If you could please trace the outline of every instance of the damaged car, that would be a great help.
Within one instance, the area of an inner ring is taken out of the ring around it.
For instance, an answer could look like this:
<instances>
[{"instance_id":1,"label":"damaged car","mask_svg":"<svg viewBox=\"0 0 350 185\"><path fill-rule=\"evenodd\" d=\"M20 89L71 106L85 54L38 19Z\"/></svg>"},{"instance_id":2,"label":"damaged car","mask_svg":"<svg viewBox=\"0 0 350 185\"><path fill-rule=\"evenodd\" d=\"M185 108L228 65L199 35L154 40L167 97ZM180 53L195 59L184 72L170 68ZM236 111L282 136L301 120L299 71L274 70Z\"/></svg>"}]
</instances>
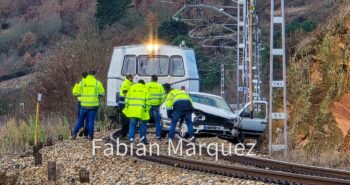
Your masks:
<instances>
[{"instance_id":1,"label":"damaged car","mask_svg":"<svg viewBox=\"0 0 350 185\"><path fill-rule=\"evenodd\" d=\"M244 106L239 112L233 112L229 105L222 97L206 93L194 92L188 92L191 98L193 103L194 110L192 114L193 127L196 135L203 134L208 134L227 138L231 139L235 142L244 142L245 137L254 138L259 138L263 133L267 124L267 103L263 101L258 101L254 102L254 107L256 111L254 111L253 119L250 118L249 103ZM161 107L162 122L163 124L163 129L168 130L171 120L167 117L165 105ZM180 124L177 125L177 131L181 137L186 137L188 134L187 124L182 124L183 120L180 120Z\"/></svg>"}]
</instances>

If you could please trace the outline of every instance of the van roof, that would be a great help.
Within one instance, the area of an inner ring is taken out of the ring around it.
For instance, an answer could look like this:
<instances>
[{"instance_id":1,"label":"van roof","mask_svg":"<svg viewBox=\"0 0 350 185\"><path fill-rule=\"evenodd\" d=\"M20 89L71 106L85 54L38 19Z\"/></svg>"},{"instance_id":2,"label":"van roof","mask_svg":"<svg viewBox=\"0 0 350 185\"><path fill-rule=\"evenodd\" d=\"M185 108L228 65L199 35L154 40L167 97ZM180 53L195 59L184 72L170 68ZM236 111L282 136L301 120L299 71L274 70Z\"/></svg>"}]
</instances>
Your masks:
<instances>
[{"instance_id":1,"label":"van roof","mask_svg":"<svg viewBox=\"0 0 350 185\"><path fill-rule=\"evenodd\" d=\"M182 47L169 45L159 44L160 47L171 48L175 49L188 50L193 50L193 48ZM129 45L114 47L114 49L129 48L134 48L143 47L147 46L143 44L139 44L137 45Z\"/></svg>"}]
</instances>

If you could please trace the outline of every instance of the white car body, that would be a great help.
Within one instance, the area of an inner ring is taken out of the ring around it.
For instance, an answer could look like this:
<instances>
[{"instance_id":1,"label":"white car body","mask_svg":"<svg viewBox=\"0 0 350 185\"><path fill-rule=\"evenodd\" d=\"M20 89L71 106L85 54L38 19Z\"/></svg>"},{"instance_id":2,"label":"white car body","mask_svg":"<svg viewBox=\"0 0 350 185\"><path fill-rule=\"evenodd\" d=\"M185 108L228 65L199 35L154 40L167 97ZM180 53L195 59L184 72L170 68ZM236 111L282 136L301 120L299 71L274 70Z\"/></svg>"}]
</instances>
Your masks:
<instances>
[{"instance_id":1,"label":"white car body","mask_svg":"<svg viewBox=\"0 0 350 185\"><path fill-rule=\"evenodd\" d=\"M209 124L205 122L205 117L202 123L197 124L194 122L204 118L199 117L194 113L192 113L192 122L194 123L194 127L195 133L199 134L204 133L210 133L219 135L227 137L238 137L238 134L244 134L247 136L257 137L261 135L265 130L268 118L266 117L262 119L258 118L251 119L246 117L241 117L242 112L248 108L249 108L249 103L244 106L244 108L237 113L216 107L194 102L193 101L194 112L200 111L210 116L210 115L218 118L218 120L226 120L224 124L219 122L215 125ZM160 111L161 113L163 125L166 129L170 127L170 119L168 119L165 104L163 104ZM206 93L194 92L189 92L190 96L192 95L196 95L222 99L222 97ZM185 135L180 132L186 132L185 124L178 124L179 127L177 129L180 133L180 135ZM258 104L260 106L264 106L265 110L267 110L267 102L263 101L255 101L254 104ZM268 115L267 113L264 115Z\"/></svg>"}]
</instances>

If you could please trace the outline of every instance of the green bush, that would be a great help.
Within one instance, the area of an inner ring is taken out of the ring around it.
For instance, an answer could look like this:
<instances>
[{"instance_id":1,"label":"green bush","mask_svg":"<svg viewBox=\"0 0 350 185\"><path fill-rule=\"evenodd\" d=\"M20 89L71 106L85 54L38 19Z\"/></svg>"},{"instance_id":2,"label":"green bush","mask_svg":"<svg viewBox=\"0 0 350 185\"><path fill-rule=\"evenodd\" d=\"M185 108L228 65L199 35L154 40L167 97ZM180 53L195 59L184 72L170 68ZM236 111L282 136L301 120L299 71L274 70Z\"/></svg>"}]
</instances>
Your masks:
<instances>
[{"instance_id":1,"label":"green bush","mask_svg":"<svg viewBox=\"0 0 350 185\"><path fill-rule=\"evenodd\" d=\"M188 36L180 35L176 37L172 42L173 45L178 46L183 42L181 41L185 41L185 43L186 47L193 48L194 46L192 42Z\"/></svg>"},{"instance_id":2,"label":"green bush","mask_svg":"<svg viewBox=\"0 0 350 185\"><path fill-rule=\"evenodd\" d=\"M317 23L315 21L308 20L304 21L301 25L301 29L306 32L312 32L317 27Z\"/></svg>"},{"instance_id":3,"label":"green bush","mask_svg":"<svg viewBox=\"0 0 350 185\"><path fill-rule=\"evenodd\" d=\"M131 4L131 0L98 0L97 3L97 10L95 15L98 28L102 29L107 26L109 26L118 21L125 16L125 14L128 10L129 9Z\"/></svg>"},{"instance_id":4,"label":"green bush","mask_svg":"<svg viewBox=\"0 0 350 185\"><path fill-rule=\"evenodd\" d=\"M169 41L173 41L177 36L182 35L187 35L189 27L188 29L188 27L185 23L172 20L162 22L159 26L158 29L159 38L162 39Z\"/></svg>"},{"instance_id":5,"label":"green bush","mask_svg":"<svg viewBox=\"0 0 350 185\"><path fill-rule=\"evenodd\" d=\"M286 33L289 34L295 33L295 32L299 30L302 31L307 32L311 32L316 29L318 23L312 20L306 20L302 22L293 21L289 24L286 27Z\"/></svg>"}]
</instances>

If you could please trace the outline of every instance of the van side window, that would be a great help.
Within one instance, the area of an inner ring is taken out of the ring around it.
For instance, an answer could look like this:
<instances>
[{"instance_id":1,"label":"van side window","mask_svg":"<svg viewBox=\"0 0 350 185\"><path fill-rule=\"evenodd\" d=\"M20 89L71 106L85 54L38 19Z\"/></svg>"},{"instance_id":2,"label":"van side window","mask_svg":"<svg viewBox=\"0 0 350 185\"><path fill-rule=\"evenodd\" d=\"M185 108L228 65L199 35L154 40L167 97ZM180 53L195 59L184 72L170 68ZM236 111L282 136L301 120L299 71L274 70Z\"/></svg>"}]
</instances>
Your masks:
<instances>
[{"instance_id":1,"label":"van side window","mask_svg":"<svg viewBox=\"0 0 350 185\"><path fill-rule=\"evenodd\" d=\"M124 58L122 69L122 75L125 75L123 76L130 74L135 75L136 73L136 65L137 57L133 55L126 55Z\"/></svg>"},{"instance_id":2,"label":"van side window","mask_svg":"<svg viewBox=\"0 0 350 185\"><path fill-rule=\"evenodd\" d=\"M184 65L183 60L181 56L172 56L170 59L170 75L172 76L181 77L185 75Z\"/></svg>"},{"instance_id":3,"label":"van side window","mask_svg":"<svg viewBox=\"0 0 350 185\"><path fill-rule=\"evenodd\" d=\"M159 56L155 55L153 56L139 56L138 59L138 75L143 76L149 76L154 75L163 76L167 76L169 72L169 57L165 56Z\"/></svg>"}]
</instances>

